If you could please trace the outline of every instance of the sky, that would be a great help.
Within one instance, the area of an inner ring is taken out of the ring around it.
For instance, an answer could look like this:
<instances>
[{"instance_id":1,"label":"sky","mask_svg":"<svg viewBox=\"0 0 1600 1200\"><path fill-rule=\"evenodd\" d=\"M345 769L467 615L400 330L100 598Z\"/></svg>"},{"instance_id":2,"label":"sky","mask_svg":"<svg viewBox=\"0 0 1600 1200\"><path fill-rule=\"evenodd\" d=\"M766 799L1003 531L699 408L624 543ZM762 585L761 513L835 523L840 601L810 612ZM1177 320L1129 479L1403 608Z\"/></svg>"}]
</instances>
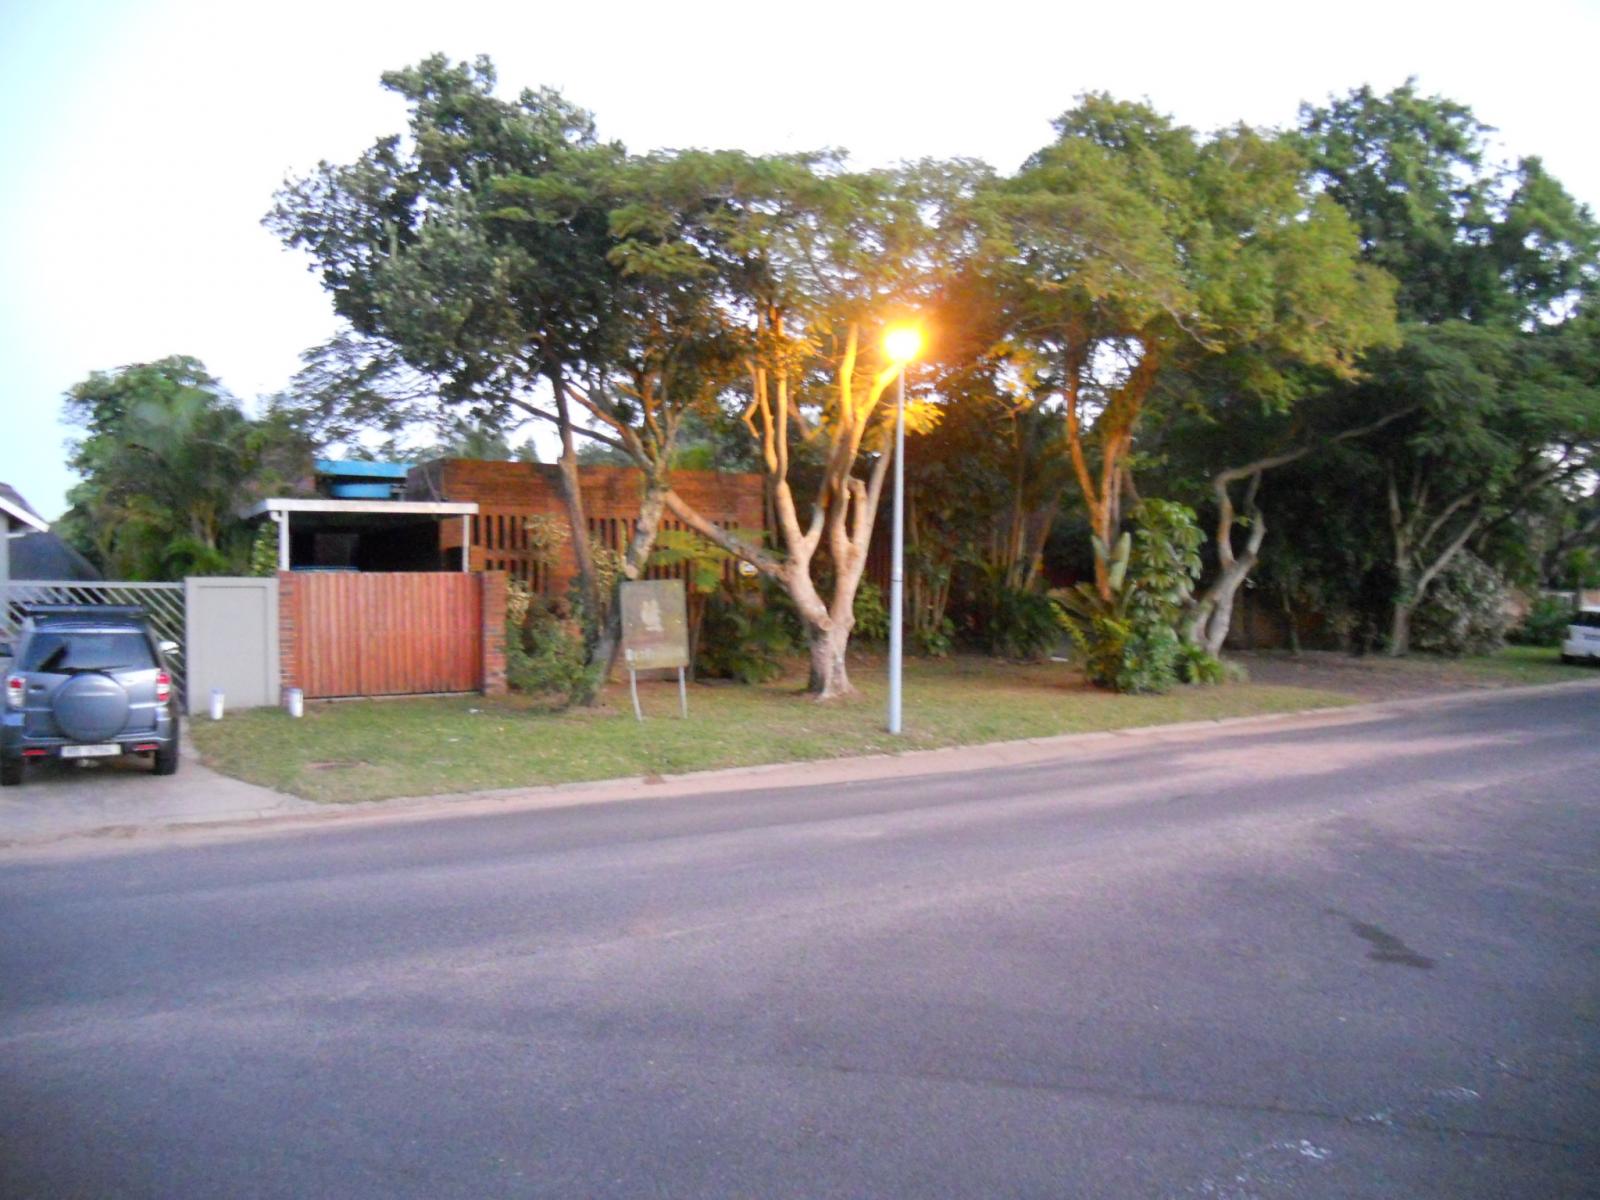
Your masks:
<instances>
[{"instance_id":1,"label":"sky","mask_svg":"<svg viewBox=\"0 0 1600 1200\"><path fill-rule=\"evenodd\" d=\"M1492 127L1504 156L1537 154L1577 198L1600 210L1600 175L1588 82L1600 36L1600 0L1544 0L1526 5L1350 0L1336 6L1218 0L1129 6L1010 0L912 5L816 0L804 5L698 2L543 4L276 0L272 5L193 0L0 0L0 474L49 519L60 515L69 486L60 396L88 373L180 353L199 357L246 405L285 386L303 351L336 329L329 303L303 257L284 248L259 224L279 184L324 160L348 162L378 136L404 129L403 105L377 85L380 73L433 53L494 58L504 93L547 84L596 113L601 134L634 148L735 147L759 153L841 146L868 167L922 157L978 157L1008 171L1051 137L1049 122L1085 90L1146 99L1191 127L1293 125L1298 107L1367 83L1385 92L1415 74L1423 91L1464 102Z\"/></svg>"}]
</instances>

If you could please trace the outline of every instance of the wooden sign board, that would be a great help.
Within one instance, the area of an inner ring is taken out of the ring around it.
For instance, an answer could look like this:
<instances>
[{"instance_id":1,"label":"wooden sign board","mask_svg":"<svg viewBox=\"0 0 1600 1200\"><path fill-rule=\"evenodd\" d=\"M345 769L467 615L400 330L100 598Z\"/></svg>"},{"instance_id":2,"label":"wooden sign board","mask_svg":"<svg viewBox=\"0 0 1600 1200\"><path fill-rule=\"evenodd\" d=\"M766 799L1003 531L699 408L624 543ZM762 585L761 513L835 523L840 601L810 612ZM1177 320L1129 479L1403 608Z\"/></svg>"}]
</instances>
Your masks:
<instances>
[{"instance_id":1,"label":"wooden sign board","mask_svg":"<svg viewBox=\"0 0 1600 1200\"><path fill-rule=\"evenodd\" d=\"M688 638L684 584L681 580L624 581L620 586L620 596L624 663L635 670L684 668L688 666Z\"/></svg>"}]
</instances>

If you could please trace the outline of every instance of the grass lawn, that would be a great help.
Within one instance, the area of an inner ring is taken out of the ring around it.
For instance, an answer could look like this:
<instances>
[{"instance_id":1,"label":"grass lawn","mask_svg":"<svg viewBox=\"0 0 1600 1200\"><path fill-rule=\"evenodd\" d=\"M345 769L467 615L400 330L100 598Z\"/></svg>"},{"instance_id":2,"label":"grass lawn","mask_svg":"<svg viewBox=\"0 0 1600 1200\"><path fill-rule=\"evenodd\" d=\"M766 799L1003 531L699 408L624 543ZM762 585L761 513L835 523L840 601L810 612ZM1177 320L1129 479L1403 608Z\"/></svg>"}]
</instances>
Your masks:
<instances>
[{"instance_id":1,"label":"grass lawn","mask_svg":"<svg viewBox=\"0 0 1600 1200\"><path fill-rule=\"evenodd\" d=\"M1597 676L1592 666L1577 664L1563 664L1557 647L1508 646L1497 654L1458 660L1467 669L1480 674L1487 680L1503 680L1515 685L1557 682L1565 680L1592 679Z\"/></svg>"},{"instance_id":2,"label":"grass lawn","mask_svg":"<svg viewBox=\"0 0 1600 1200\"><path fill-rule=\"evenodd\" d=\"M1452 659L1420 654L1394 660L1378 653L1357 658L1333 652L1309 652L1296 657L1283 652L1243 653L1233 656L1260 682L1291 684L1339 692L1363 699L1396 698L1484 688L1538 684L1598 678L1594 667L1561 664L1557 648L1511 646L1493 655Z\"/></svg>"},{"instance_id":3,"label":"grass lawn","mask_svg":"<svg viewBox=\"0 0 1600 1200\"><path fill-rule=\"evenodd\" d=\"M298 722L275 709L239 712L218 723L196 719L189 728L206 764L234 776L318 801L339 802L525 786L824 758L1298 710L1347 703L1350 698L1328 690L1264 683L1181 689L1162 697L1115 696L1087 687L1074 669L1063 664L1015 665L974 657L907 662L904 704L906 733L893 740L883 730L885 688L882 656L865 655L852 664L852 679L863 696L845 704L819 705L801 696L802 673L760 686L702 685L689 688L690 718L678 719L676 682L640 684L647 722L634 722L625 685L611 687L600 710L549 713L517 696L497 700L475 697L312 703Z\"/></svg>"}]
</instances>

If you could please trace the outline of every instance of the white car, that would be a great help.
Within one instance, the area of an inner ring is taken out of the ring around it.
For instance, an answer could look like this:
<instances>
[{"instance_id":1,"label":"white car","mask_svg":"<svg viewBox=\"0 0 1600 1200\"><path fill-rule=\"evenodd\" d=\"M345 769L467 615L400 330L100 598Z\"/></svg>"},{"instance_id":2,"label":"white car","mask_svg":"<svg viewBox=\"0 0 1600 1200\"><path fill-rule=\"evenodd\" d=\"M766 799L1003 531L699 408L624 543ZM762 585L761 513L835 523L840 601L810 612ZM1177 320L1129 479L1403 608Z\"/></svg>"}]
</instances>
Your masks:
<instances>
[{"instance_id":1,"label":"white car","mask_svg":"<svg viewBox=\"0 0 1600 1200\"><path fill-rule=\"evenodd\" d=\"M1600 659L1600 609L1587 609L1577 613L1567 628L1567 636L1561 647L1562 662L1573 663Z\"/></svg>"}]
</instances>

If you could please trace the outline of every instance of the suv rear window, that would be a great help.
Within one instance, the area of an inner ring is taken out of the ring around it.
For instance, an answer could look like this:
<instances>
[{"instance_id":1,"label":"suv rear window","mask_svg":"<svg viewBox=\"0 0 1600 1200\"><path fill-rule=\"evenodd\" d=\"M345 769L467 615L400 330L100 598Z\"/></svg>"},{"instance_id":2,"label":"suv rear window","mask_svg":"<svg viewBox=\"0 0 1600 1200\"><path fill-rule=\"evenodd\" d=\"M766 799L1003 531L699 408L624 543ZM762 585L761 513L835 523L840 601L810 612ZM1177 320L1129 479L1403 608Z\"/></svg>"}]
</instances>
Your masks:
<instances>
[{"instance_id":1,"label":"suv rear window","mask_svg":"<svg viewBox=\"0 0 1600 1200\"><path fill-rule=\"evenodd\" d=\"M1585 611L1575 614L1570 624L1574 626L1591 627L1600 627L1600 611Z\"/></svg>"},{"instance_id":2,"label":"suv rear window","mask_svg":"<svg viewBox=\"0 0 1600 1200\"><path fill-rule=\"evenodd\" d=\"M156 666L148 641L142 634L131 630L113 632L39 631L28 642L19 670L60 673L129 669L148 669Z\"/></svg>"}]
</instances>

